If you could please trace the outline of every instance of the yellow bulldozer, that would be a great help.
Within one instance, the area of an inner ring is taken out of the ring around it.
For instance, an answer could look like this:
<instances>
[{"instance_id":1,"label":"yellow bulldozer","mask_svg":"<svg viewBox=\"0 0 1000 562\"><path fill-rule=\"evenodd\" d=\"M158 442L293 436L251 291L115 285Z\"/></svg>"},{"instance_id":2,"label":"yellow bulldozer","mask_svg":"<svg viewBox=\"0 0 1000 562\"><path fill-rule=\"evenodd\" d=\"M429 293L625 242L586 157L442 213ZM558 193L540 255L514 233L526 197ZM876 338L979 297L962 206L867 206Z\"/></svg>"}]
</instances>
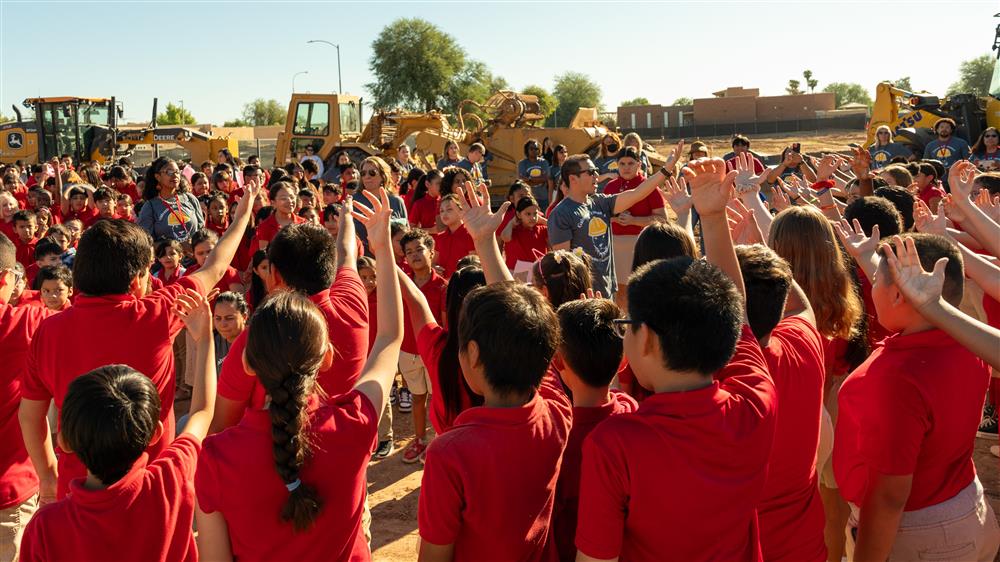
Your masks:
<instances>
[{"instance_id":1,"label":"yellow bulldozer","mask_svg":"<svg viewBox=\"0 0 1000 562\"><path fill-rule=\"evenodd\" d=\"M113 98L47 97L24 100L23 106L33 112L33 117L24 118L16 105L12 106L16 117L14 121L0 125L0 163L13 163L18 160L28 164L44 162L67 153L79 162L96 161L101 163L131 154L137 145L178 144L190 153L193 162L213 160L218 151L227 147L234 156L238 155L238 142L234 139L213 137L193 128L176 126L160 127L155 126L156 103L154 99L153 120L147 128L119 128L117 122L122 114L122 105Z\"/></svg>"},{"instance_id":2,"label":"yellow bulldozer","mask_svg":"<svg viewBox=\"0 0 1000 562\"><path fill-rule=\"evenodd\" d=\"M523 157L523 145L530 137L540 141L547 136L553 144L565 144L569 153L596 153L601 140L608 130L600 121L595 108L580 108L568 127L549 128L536 126L543 118L537 97L510 91L499 91L482 104L468 99L460 103L455 114L457 126L450 125L447 114L438 111L412 112L398 109L377 111L362 129L362 98L344 94L294 93L290 102L284 131L278 134L274 165L284 165L294 154L303 155L306 146L311 146L327 167L335 165L335 154L344 151L356 163L368 156L394 157L397 147L403 144L425 155L442 156L445 143L450 140L457 142L463 154L473 142L481 142L493 157L488 167L494 195L501 195L517 177L517 164ZM654 167L662 165L667 159L648 148L646 153Z\"/></svg>"}]
</instances>

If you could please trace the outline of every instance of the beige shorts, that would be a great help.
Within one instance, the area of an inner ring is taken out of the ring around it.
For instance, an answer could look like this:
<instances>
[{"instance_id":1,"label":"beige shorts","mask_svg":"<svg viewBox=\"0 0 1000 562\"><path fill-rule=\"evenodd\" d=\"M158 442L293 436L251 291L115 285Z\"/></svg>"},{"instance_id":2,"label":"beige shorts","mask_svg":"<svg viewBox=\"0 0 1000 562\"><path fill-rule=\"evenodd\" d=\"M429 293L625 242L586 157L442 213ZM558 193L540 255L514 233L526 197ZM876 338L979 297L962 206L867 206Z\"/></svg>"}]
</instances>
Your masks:
<instances>
[{"instance_id":1,"label":"beige shorts","mask_svg":"<svg viewBox=\"0 0 1000 562\"><path fill-rule=\"evenodd\" d=\"M16 562L19 557L19 550L23 532L38 507L38 495L29 498L22 503L0 511L0 562Z\"/></svg>"},{"instance_id":2,"label":"beige shorts","mask_svg":"<svg viewBox=\"0 0 1000 562\"><path fill-rule=\"evenodd\" d=\"M424 395L428 393L430 386L429 377L425 366L420 356L401 351L399 355L399 360L398 364L399 370L403 377L410 392L415 395Z\"/></svg>"}]
</instances>

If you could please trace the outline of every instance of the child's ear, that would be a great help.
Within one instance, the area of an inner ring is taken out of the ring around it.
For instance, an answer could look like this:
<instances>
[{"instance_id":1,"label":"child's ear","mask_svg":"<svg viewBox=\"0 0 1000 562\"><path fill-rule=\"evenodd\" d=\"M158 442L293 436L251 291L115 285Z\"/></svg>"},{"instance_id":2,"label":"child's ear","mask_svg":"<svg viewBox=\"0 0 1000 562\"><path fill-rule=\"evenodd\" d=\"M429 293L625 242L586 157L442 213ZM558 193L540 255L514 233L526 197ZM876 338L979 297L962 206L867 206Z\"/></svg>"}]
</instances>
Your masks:
<instances>
[{"instance_id":1,"label":"child's ear","mask_svg":"<svg viewBox=\"0 0 1000 562\"><path fill-rule=\"evenodd\" d=\"M324 354L323 360L320 367L320 372L330 369L333 363L335 351L332 344L328 342Z\"/></svg>"},{"instance_id":2,"label":"child's ear","mask_svg":"<svg viewBox=\"0 0 1000 562\"><path fill-rule=\"evenodd\" d=\"M73 453L72 449L68 446L65 440L61 431L57 433L56 438L57 444L60 449L65 452L71 454Z\"/></svg>"},{"instance_id":3,"label":"child's ear","mask_svg":"<svg viewBox=\"0 0 1000 562\"><path fill-rule=\"evenodd\" d=\"M640 346L643 355L653 355L658 347L659 349L659 340L645 323L639 325L639 328L635 335L639 338Z\"/></svg>"},{"instance_id":4,"label":"child's ear","mask_svg":"<svg viewBox=\"0 0 1000 562\"><path fill-rule=\"evenodd\" d=\"M151 437L149 444L147 447L152 445L158 442L162 438L164 427L163 422L158 420L156 429Z\"/></svg>"},{"instance_id":5,"label":"child's ear","mask_svg":"<svg viewBox=\"0 0 1000 562\"><path fill-rule=\"evenodd\" d=\"M144 276L145 275L141 274L132 279L129 286L129 293L136 296L136 297L141 298L145 293L146 285Z\"/></svg>"}]
</instances>

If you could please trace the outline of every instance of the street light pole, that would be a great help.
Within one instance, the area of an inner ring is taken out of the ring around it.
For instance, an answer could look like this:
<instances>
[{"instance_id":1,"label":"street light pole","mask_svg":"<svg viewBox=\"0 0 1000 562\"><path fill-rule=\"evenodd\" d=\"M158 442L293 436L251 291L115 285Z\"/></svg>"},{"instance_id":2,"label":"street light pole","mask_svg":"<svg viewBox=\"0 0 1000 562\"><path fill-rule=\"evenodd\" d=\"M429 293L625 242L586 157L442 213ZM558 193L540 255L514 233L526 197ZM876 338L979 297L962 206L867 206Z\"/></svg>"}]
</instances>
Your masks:
<instances>
[{"instance_id":1,"label":"street light pole","mask_svg":"<svg viewBox=\"0 0 1000 562\"><path fill-rule=\"evenodd\" d=\"M295 91L295 81L298 76L303 74L307 74L310 72L306 71L301 71L294 74L292 80L292 92L294 95Z\"/></svg>"},{"instance_id":2,"label":"street light pole","mask_svg":"<svg viewBox=\"0 0 1000 562\"><path fill-rule=\"evenodd\" d=\"M341 70L340 55L340 46L331 42L324 40L309 40L306 44L317 43L321 43L329 45L337 49L337 54L338 80L338 93L343 93L342 84Z\"/></svg>"}]
</instances>

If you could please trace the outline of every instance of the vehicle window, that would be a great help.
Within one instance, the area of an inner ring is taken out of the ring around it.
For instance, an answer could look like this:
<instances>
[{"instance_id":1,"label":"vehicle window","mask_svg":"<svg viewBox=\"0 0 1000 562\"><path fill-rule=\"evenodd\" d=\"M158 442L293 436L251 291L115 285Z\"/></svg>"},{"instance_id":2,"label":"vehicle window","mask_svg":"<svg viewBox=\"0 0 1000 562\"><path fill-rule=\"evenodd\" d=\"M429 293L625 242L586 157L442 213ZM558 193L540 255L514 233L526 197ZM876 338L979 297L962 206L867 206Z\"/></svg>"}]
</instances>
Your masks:
<instances>
[{"instance_id":1,"label":"vehicle window","mask_svg":"<svg viewBox=\"0 0 1000 562\"><path fill-rule=\"evenodd\" d=\"M324 102L304 102L298 104L296 112L293 134L297 135L320 136L326 136L329 132L329 104Z\"/></svg>"},{"instance_id":2,"label":"vehicle window","mask_svg":"<svg viewBox=\"0 0 1000 562\"><path fill-rule=\"evenodd\" d=\"M357 105L353 103L340 103L339 106L341 132L345 133L360 132L361 130L359 114Z\"/></svg>"}]
</instances>

